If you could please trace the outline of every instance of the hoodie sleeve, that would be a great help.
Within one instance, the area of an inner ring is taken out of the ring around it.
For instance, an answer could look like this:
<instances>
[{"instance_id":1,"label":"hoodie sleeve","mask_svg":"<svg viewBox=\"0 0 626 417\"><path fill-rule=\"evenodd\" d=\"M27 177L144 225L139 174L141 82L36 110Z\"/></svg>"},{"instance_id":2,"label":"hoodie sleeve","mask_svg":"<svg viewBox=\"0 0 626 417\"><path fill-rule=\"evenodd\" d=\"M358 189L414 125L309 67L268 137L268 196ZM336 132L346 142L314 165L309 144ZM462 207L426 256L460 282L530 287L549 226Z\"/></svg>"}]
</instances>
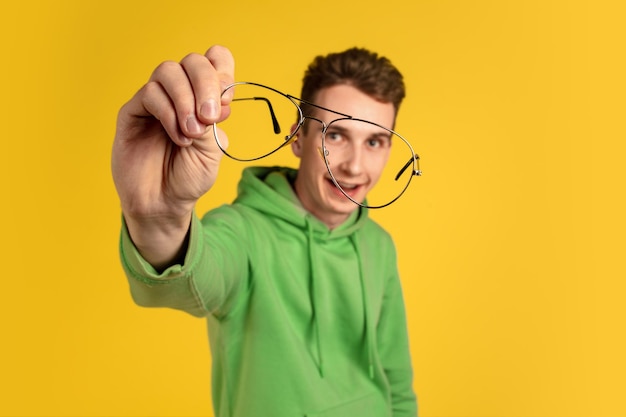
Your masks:
<instances>
[{"instance_id":1,"label":"hoodie sleeve","mask_svg":"<svg viewBox=\"0 0 626 417\"><path fill-rule=\"evenodd\" d=\"M413 376L409 345L404 301L399 277L397 273L388 281L385 291L382 308L377 331L377 342L382 365L391 389L393 417L417 417L417 403L415 394L412 386Z\"/></svg>"},{"instance_id":2,"label":"hoodie sleeve","mask_svg":"<svg viewBox=\"0 0 626 417\"><path fill-rule=\"evenodd\" d=\"M202 222L194 215L191 222L188 248L182 265L174 265L159 273L143 258L132 242L125 223L123 223L120 241L120 252L121 262L128 279L132 298L138 305L146 307L166 307L181 310L197 317L203 317L209 314L222 314L229 306L247 276L247 252L237 237L236 225L240 224L234 217L237 213L217 210L218 214Z\"/></svg>"}]
</instances>

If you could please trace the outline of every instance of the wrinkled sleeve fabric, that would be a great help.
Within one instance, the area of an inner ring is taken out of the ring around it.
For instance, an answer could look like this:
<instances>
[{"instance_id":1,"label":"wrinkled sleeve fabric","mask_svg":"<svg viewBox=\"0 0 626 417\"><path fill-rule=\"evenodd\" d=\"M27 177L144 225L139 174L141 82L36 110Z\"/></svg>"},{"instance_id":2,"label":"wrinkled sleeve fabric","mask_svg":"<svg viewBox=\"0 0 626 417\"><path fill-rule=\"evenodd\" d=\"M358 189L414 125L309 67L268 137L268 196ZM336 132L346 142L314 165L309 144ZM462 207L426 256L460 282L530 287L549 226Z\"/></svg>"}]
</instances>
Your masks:
<instances>
[{"instance_id":1,"label":"wrinkled sleeve fabric","mask_svg":"<svg viewBox=\"0 0 626 417\"><path fill-rule=\"evenodd\" d=\"M129 283L131 295L136 304L146 307L165 307L181 310L197 317L204 317L210 314L220 315L230 304L247 276L247 261L246 250L238 236L241 224L238 214L233 210L219 208L210 215L206 215L202 221L194 215L190 226L187 252L183 264L176 264L159 273L143 258L133 243L125 223L123 223L120 240L120 258Z\"/></svg>"}]
</instances>

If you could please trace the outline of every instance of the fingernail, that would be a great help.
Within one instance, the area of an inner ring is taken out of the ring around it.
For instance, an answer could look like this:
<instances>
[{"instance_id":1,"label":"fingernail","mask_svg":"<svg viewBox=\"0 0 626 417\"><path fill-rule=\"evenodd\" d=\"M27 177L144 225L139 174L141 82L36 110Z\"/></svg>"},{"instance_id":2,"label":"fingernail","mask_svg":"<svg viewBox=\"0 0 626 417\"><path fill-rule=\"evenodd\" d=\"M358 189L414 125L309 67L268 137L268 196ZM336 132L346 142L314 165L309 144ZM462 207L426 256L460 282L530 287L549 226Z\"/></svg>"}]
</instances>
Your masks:
<instances>
[{"instance_id":1,"label":"fingernail","mask_svg":"<svg viewBox=\"0 0 626 417\"><path fill-rule=\"evenodd\" d=\"M211 119L215 119L219 117L218 112L218 106L216 101L212 99L211 99L202 104L200 111L200 113L204 118Z\"/></svg>"},{"instance_id":2,"label":"fingernail","mask_svg":"<svg viewBox=\"0 0 626 417\"><path fill-rule=\"evenodd\" d=\"M194 116L189 116L186 123L187 130L188 130L190 134L195 135L199 135L203 133L203 129L198 121Z\"/></svg>"}]
</instances>

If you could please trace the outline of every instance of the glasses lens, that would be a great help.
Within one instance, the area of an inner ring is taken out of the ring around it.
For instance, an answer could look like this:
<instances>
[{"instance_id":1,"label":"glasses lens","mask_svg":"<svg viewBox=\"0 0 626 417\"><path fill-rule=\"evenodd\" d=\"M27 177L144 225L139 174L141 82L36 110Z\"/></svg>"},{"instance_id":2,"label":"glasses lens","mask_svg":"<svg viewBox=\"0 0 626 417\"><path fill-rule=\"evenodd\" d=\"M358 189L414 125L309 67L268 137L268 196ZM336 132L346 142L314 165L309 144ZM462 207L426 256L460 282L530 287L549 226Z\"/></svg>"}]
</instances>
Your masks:
<instances>
[{"instance_id":1,"label":"glasses lens","mask_svg":"<svg viewBox=\"0 0 626 417\"><path fill-rule=\"evenodd\" d=\"M216 137L218 144L227 155L237 160L248 161L259 159L270 154L286 144L291 137L290 132L291 126L298 121L298 106L286 96L270 88L248 83L236 83L228 88L223 94L230 90L234 92L233 99L230 105L231 115L217 126L226 133L228 140L217 132Z\"/></svg>"},{"instance_id":2,"label":"glasses lens","mask_svg":"<svg viewBox=\"0 0 626 417\"><path fill-rule=\"evenodd\" d=\"M323 138L324 157L329 171L343 193L355 203L372 208L383 207L393 202L404 192L412 178L414 169L417 169L413 151L406 140L394 132L369 122L350 119L341 119L330 124Z\"/></svg>"}]
</instances>

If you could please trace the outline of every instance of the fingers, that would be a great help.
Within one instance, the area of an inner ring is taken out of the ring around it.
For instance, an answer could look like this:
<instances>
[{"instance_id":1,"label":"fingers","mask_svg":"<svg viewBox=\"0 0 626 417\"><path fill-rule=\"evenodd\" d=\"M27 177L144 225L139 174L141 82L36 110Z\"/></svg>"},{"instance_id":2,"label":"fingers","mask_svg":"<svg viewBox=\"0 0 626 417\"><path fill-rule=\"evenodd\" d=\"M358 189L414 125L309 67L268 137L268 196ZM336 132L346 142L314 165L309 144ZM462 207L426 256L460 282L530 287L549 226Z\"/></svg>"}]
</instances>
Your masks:
<instances>
[{"instance_id":1,"label":"fingers","mask_svg":"<svg viewBox=\"0 0 626 417\"><path fill-rule=\"evenodd\" d=\"M226 87L234 82L234 76L235 66L234 59L231 53L227 48L218 45L210 48L205 55L206 57L211 63L216 70L220 80L220 92L224 91ZM233 90L229 90L227 94L222 97L221 105L228 105L232 99Z\"/></svg>"},{"instance_id":2,"label":"fingers","mask_svg":"<svg viewBox=\"0 0 626 417\"><path fill-rule=\"evenodd\" d=\"M183 58L180 63L169 61L163 63L156 68L147 84L142 90L142 100L145 110L159 120L170 137L180 146L186 146L190 144L191 140L202 137L210 125L224 119L229 114L228 107L231 97L222 97L222 92L226 86L234 81L234 60L229 50L223 47L215 46L208 50L205 55L195 54L190 54Z\"/></svg>"},{"instance_id":3,"label":"fingers","mask_svg":"<svg viewBox=\"0 0 626 417\"><path fill-rule=\"evenodd\" d=\"M191 144L195 134L192 130L196 130L191 125L187 125L184 131L181 127L178 118L177 110L174 105L174 101L168 94L161 83L154 82L150 82L144 86L140 92L142 99L141 103L146 114L154 117L159 121L169 137L172 140L179 146L188 146ZM190 118L192 117L187 117L188 122L191 123ZM179 106L179 112L184 112Z\"/></svg>"}]
</instances>

